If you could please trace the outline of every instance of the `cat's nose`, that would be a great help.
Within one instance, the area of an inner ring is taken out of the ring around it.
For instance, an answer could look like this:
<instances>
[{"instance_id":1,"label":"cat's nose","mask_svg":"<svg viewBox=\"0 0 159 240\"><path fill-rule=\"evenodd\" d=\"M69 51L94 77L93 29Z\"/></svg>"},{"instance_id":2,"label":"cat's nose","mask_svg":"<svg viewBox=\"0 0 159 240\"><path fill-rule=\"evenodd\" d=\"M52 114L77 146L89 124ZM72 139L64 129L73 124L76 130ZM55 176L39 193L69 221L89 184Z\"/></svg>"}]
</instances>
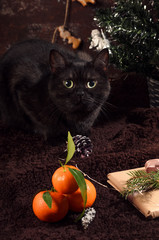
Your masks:
<instances>
[{"instance_id":1,"label":"cat's nose","mask_svg":"<svg viewBox=\"0 0 159 240\"><path fill-rule=\"evenodd\" d=\"M84 91L82 90L78 90L77 92L77 96L81 98L84 96Z\"/></svg>"}]
</instances>

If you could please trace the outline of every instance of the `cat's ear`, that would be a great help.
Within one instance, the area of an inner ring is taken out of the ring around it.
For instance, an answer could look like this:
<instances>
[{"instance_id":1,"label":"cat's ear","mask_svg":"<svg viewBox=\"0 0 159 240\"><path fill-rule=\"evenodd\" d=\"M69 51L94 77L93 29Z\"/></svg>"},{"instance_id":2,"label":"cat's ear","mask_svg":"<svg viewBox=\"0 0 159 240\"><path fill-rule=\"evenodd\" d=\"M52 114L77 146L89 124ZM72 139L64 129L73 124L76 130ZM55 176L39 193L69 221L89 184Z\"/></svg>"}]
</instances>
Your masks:
<instances>
[{"instance_id":1,"label":"cat's ear","mask_svg":"<svg viewBox=\"0 0 159 240\"><path fill-rule=\"evenodd\" d=\"M107 48L104 49L100 52L98 54L94 60L94 67L100 69L104 70L105 71L106 71L109 63L109 52Z\"/></svg>"},{"instance_id":2,"label":"cat's ear","mask_svg":"<svg viewBox=\"0 0 159 240\"><path fill-rule=\"evenodd\" d=\"M64 68L66 65L66 61L63 55L62 55L57 51L53 49L53 50L50 51L50 57L49 61L50 59L50 64L52 72L54 72L59 68Z\"/></svg>"}]
</instances>

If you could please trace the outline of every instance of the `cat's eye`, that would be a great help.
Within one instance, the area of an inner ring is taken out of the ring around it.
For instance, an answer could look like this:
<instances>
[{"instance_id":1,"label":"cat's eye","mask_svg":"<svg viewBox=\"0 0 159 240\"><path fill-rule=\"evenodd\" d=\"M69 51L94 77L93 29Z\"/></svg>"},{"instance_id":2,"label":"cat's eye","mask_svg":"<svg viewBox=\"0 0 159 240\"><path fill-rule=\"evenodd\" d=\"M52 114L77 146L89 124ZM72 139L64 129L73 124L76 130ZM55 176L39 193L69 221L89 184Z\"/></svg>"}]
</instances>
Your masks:
<instances>
[{"instance_id":1,"label":"cat's eye","mask_svg":"<svg viewBox=\"0 0 159 240\"><path fill-rule=\"evenodd\" d=\"M97 82L97 81L92 80L88 82L87 83L87 87L90 88L94 88L96 86Z\"/></svg>"},{"instance_id":2,"label":"cat's eye","mask_svg":"<svg viewBox=\"0 0 159 240\"><path fill-rule=\"evenodd\" d=\"M65 87L71 89L69 88L73 88L74 84L72 80L65 80L67 81L63 81L63 83Z\"/></svg>"}]
</instances>

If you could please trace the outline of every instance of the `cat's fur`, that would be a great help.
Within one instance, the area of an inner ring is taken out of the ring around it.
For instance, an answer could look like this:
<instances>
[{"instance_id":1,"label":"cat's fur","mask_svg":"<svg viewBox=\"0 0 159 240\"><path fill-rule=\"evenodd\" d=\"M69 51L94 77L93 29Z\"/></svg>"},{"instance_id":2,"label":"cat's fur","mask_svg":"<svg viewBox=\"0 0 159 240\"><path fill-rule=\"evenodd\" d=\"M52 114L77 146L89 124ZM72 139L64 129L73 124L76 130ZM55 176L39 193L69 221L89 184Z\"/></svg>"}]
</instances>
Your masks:
<instances>
[{"instance_id":1,"label":"cat's fur","mask_svg":"<svg viewBox=\"0 0 159 240\"><path fill-rule=\"evenodd\" d=\"M0 111L2 120L7 124L17 126L26 129L35 131L41 134L46 138L54 138L61 135L66 135L68 130L73 134L87 134L99 114L103 104L108 98L110 87L109 83L107 79L106 70L108 63L108 51L105 49L93 60L84 53L75 53L67 50L58 45L41 40L29 40L17 44L10 48L2 58L0 62ZM64 85L64 81L72 80L74 84L72 88L68 88ZM97 81L96 87L92 88L87 86L89 81Z\"/></svg>"}]
</instances>

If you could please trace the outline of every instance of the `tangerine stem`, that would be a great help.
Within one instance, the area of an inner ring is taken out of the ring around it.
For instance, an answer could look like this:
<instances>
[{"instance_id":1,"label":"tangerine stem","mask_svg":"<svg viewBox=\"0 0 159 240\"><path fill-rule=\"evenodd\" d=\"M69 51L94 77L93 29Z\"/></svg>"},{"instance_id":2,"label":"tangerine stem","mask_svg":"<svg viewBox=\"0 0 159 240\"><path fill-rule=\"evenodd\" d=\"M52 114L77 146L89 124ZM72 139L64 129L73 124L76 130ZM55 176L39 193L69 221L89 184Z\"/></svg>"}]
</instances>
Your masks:
<instances>
[{"instance_id":1,"label":"tangerine stem","mask_svg":"<svg viewBox=\"0 0 159 240\"><path fill-rule=\"evenodd\" d=\"M76 222L77 222L84 216L85 212L85 207L84 210L82 212L75 221Z\"/></svg>"},{"instance_id":2,"label":"tangerine stem","mask_svg":"<svg viewBox=\"0 0 159 240\"><path fill-rule=\"evenodd\" d=\"M66 171L65 166L65 164L61 164L63 163L59 160L59 162L61 166L62 168L63 166L64 173Z\"/></svg>"},{"instance_id":3,"label":"tangerine stem","mask_svg":"<svg viewBox=\"0 0 159 240\"><path fill-rule=\"evenodd\" d=\"M57 192L55 188L52 186L49 192Z\"/></svg>"}]
</instances>

